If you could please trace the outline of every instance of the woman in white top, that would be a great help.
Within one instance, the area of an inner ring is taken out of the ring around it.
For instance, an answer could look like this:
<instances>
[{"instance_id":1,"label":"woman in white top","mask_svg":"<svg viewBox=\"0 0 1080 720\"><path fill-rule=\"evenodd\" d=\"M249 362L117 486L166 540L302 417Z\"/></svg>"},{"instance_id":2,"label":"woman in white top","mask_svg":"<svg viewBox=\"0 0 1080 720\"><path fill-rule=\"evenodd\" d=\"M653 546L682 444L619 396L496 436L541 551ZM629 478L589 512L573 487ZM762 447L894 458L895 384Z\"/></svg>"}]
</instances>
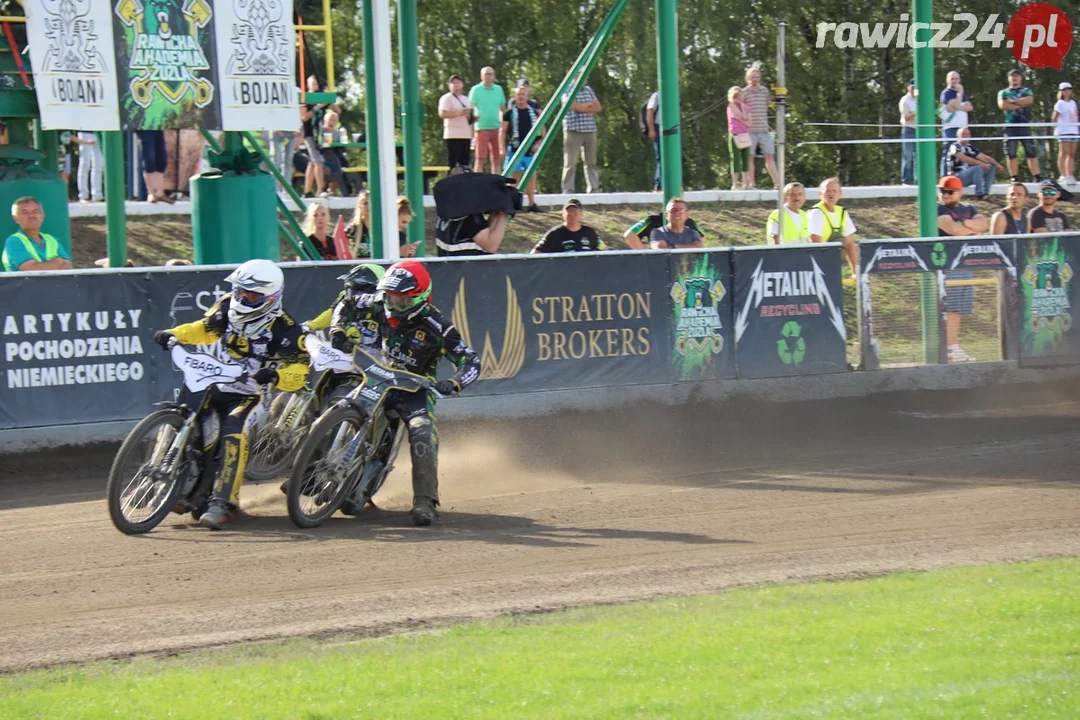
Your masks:
<instances>
[{"instance_id":1,"label":"woman in white top","mask_svg":"<svg viewBox=\"0 0 1080 720\"><path fill-rule=\"evenodd\" d=\"M856 227L847 211L841 206L837 204L843 195L839 178L832 177L825 180L819 185L819 194L820 200L809 213L809 229L811 243L842 241L853 278L857 276L858 255L855 240Z\"/></svg>"},{"instance_id":2,"label":"woman in white top","mask_svg":"<svg viewBox=\"0 0 1080 720\"><path fill-rule=\"evenodd\" d=\"M1076 184L1074 165L1077 143L1080 139L1080 122L1078 115L1077 104L1073 98L1073 89L1070 82L1062 82L1059 86L1058 99L1053 108L1052 122L1057 124L1054 132L1059 141L1058 166L1061 177L1057 180L1062 184Z\"/></svg>"}]
</instances>

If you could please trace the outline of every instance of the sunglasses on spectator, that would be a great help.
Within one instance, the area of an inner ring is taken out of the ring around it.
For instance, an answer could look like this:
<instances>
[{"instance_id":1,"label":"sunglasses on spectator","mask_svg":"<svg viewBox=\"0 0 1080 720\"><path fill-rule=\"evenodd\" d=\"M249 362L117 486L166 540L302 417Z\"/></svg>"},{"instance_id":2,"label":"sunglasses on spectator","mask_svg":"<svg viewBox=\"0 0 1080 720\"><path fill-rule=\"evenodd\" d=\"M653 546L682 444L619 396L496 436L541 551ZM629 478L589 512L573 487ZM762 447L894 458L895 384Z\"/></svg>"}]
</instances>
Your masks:
<instances>
[{"instance_id":1,"label":"sunglasses on spectator","mask_svg":"<svg viewBox=\"0 0 1080 720\"><path fill-rule=\"evenodd\" d=\"M960 191L953 189L947 189L941 188L943 189L939 189L939 193L943 195L951 195L956 193Z\"/></svg>"},{"instance_id":2,"label":"sunglasses on spectator","mask_svg":"<svg viewBox=\"0 0 1080 720\"><path fill-rule=\"evenodd\" d=\"M1046 196L1053 196L1058 195L1058 191L1053 188L1045 188L1041 190L1041 195Z\"/></svg>"}]
</instances>

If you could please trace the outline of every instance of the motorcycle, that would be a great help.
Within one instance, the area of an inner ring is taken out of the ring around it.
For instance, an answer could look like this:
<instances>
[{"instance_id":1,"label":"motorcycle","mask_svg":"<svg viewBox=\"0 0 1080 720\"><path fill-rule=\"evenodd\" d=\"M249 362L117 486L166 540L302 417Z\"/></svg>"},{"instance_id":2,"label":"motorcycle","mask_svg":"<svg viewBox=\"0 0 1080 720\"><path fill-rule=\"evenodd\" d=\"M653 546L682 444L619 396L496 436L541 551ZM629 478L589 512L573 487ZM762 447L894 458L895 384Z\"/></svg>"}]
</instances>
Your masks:
<instances>
[{"instance_id":1,"label":"motorcycle","mask_svg":"<svg viewBox=\"0 0 1080 720\"><path fill-rule=\"evenodd\" d=\"M170 512L181 514L191 511L196 521L209 498L215 480L204 459L204 430L213 435L220 430L220 420L215 413L205 429L199 419L200 412L207 406L213 386L248 382L248 373L243 366L200 352L193 352L178 344L170 349L172 362L182 373L185 391L177 401L154 403L159 408L137 424L123 441L110 470L107 486L107 498L110 517L115 527L126 535L146 533L161 523Z\"/></svg>"},{"instance_id":2,"label":"motorcycle","mask_svg":"<svg viewBox=\"0 0 1080 720\"><path fill-rule=\"evenodd\" d=\"M312 426L298 452L288 482L287 503L289 515L296 526L303 528L315 528L341 508L345 514L355 515L374 497L390 474L407 430L399 419L387 416L386 399L391 391L419 392L428 391L441 398L430 378L389 366L362 347L356 347L350 356L312 335L308 335L306 340L313 367L351 373L359 377L357 386L327 410Z\"/></svg>"}]
</instances>

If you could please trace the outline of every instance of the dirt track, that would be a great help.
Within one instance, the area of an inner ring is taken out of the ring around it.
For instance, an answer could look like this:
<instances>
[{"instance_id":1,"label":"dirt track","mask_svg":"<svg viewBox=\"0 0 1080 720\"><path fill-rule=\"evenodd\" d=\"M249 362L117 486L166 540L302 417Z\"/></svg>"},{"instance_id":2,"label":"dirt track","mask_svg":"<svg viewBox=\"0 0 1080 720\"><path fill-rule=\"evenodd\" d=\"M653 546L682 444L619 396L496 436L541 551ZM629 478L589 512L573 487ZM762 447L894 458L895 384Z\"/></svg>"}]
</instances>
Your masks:
<instances>
[{"instance_id":1,"label":"dirt track","mask_svg":"<svg viewBox=\"0 0 1080 720\"><path fill-rule=\"evenodd\" d=\"M243 500L247 513L231 531L213 534L175 515L146 537L126 537L112 529L102 497L112 448L5 458L0 468L0 671L249 640L296 636L362 635L443 624L458 619L707 591L750 583L861 576L891 571L1080 553L1080 390L1043 387L778 406L723 406L572 415L551 420L444 427L442 457L443 521L433 529L413 529L405 513L409 475L399 468L379 500L384 509L356 519L338 517L311 533L292 527L276 486L246 487Z\"/></svg>"}]
</instances>

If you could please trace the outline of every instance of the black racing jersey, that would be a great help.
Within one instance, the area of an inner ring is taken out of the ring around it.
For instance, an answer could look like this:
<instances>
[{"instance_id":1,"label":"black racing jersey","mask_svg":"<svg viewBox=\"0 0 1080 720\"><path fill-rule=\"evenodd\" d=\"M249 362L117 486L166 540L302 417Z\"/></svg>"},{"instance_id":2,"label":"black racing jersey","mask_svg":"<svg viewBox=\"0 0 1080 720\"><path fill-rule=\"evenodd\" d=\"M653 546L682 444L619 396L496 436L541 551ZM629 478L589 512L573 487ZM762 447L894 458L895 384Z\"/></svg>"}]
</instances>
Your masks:
<instances>
[{"instance_id":1,"label":"black racing jersey","mask_svg":"<svg viewBox=\"0 0 1080 720\"><path fill-rule=\"evenodd\" d=\"M332 310L329 331L331 343L338 348L345 347L342 341L346 340L354 344L359 344L366 349L375 350L381 348L380 319L383 315L382 303L371 295L361 295L359 301L346 293L342 292Z\"/></svg>"}]
</instances>

